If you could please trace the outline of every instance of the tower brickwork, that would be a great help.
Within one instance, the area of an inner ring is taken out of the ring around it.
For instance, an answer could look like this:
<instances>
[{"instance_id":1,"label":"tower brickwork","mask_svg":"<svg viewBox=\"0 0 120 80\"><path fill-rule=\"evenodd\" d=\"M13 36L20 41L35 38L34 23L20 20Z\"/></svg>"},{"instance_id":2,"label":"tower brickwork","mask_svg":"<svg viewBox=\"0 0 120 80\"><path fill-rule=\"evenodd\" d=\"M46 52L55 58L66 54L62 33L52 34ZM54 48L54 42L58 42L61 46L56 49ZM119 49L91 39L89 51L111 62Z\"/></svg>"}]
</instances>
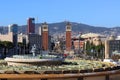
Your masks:
<instances>
[{"instance_id":1,"label":"tower brickwork","mask_svg":"<svg viewBox=\"0 0 120 80\"><path fill-rule=\"evenodd\" d=\"M48 30L48 26L46 22L42 24L42 49L44 50L48 50L48 43L49 45L48 40L48 34L49 36Z\"/></svg>"},{"instance_id":2,"label":"tower brickwork","mask_svg":"<svg viewBox=\"0 0 120 80\"><path fill-rule=\"evenodd\" d=\"M66 26L66 51L70 51L71 49L71 24L68 22Z\"/></svg>"}]
</instances>

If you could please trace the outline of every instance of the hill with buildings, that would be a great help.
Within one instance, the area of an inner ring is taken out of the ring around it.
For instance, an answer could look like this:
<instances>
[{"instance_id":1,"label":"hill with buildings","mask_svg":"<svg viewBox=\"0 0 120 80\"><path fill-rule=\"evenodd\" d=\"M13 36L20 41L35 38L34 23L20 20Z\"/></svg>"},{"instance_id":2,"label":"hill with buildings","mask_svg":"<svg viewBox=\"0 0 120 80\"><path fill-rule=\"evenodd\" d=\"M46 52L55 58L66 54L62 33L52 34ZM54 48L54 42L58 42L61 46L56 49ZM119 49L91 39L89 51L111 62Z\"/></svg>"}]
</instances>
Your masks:
<instances>
[{"instance_id":1,"label":"hill with buildings","mask_svg":"<svg viewBox=\"0 0 120 80\"><path fill-rule=\"evenodd\" d=\"M106 35L119 35L120 33L119 34L120 30L120 27L115 27L111 28L101 27L93 26L81 23L71 22L70 22L72 25L72 31L78 33L78 32L85 33L93 32L94 33L98 33ZM48 23L49 29L50 34L60 33L64 33L65 31L66 22L64 21L65 22L52 23ZM22 33L20 32L25 33L26 33L27 27L27 25L21 25L23 26L19 26L19 33ZM6 33L7 32L7 28L2 26L1 28L0 26L0 32L2 33ZM38 29L41 25L41 23L36 23L36 33L38 33Z\"/></svg>"}]
</instances>

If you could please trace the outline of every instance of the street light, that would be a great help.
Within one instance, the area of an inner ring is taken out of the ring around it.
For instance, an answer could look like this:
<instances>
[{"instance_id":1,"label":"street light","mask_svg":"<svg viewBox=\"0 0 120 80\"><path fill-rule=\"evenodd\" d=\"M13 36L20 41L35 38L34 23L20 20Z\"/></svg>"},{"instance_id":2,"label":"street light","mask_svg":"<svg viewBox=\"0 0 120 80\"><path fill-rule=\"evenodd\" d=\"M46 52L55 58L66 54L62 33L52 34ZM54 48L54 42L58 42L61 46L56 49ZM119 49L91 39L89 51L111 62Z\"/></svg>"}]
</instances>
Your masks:
<instances>
[{"instance_id":1,"label":"street light","mask_svg":"<svg viewBox=\"0 0 120 80\"><path fill-rule=\"evenodd\" d=\"M79 49L78 53L80 53L80 44L81 34L79 34L79 39L78 37L79 41Z\"/></svg>"}]
</instances>

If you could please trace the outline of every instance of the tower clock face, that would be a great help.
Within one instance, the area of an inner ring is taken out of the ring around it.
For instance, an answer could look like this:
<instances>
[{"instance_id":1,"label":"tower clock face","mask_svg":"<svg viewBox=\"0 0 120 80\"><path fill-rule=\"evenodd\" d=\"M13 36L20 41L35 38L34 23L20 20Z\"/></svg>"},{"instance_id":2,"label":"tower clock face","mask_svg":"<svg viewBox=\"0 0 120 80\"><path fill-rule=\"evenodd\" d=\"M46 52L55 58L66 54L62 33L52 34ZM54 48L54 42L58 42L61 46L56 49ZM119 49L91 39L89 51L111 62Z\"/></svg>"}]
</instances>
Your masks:
<instances>
[{"instance_id":1,"label":"tower clock face","mask_svg":"<svg viewBox=\"0 0 120 80\"><path fill-rule=\"evenodd\" d=\"M70 28L71 27L67 27L68 31Z\"/></svg>"},{"instance_id":2,"label":"tower clock face","mask_svg":"<svg viewBox=\"0 0 120 80\"><path fill-rule=\"evenodd\" d=\"M43 31L48 31L48 27L47 26L43 26Z\"/></svg>"},{"instance_id":3,"label":"tower clock face","mask_svg":"<svg viewBox=\"0 0 120 80\"><path fill-rule=\"evenodd\" d=\"M44 27L44 29L47 29L47 27Z\"/></svg>"},{"instance_id":4,"label":"tower clock face","mask_svg":"<svg viewBox=\"0 0 120 80\"><path fill-rule=\"evenodd\" d=\"M71 31L71 26L66 26L66 31Z\"/></svg>"}]
</instances>

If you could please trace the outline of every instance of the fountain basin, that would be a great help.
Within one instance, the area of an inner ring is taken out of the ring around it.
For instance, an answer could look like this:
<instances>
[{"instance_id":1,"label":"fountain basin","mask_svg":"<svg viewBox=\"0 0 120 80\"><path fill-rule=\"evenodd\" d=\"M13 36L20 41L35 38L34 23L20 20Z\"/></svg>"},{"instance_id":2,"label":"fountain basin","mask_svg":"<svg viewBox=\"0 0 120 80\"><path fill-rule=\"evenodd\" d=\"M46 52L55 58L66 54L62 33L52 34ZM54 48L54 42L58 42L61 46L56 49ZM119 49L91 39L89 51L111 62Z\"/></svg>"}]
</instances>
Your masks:
<instances>
[{"instance_id":1,"label":"fountain basin","mask_svg":"<svg viewBox=\"0 0 120 80\"><path fill-rule=\"evenodd\" d=\"M23 59L15 58L6 57L5 60L6 61L8 65L14 65L12 66L16 65L15 66L21 65L19 66L25 66L29 65L27 66L32 65L38 65L36 66L45 65L58 65L62 64L63 59L62 58L58 58L44 59L25 59L21 58Z\"/></svg>"}]
</instances>

